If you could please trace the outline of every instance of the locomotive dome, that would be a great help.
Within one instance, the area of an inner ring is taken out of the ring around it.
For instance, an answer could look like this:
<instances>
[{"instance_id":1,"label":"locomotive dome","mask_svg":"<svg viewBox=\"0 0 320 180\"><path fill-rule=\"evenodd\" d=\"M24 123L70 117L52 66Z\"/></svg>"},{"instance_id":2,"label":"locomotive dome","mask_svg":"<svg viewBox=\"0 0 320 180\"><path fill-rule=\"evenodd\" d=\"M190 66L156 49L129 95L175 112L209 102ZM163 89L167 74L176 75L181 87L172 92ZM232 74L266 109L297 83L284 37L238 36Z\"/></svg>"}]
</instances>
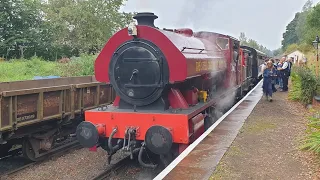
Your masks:
<instances>
[{"instance_id":1,"label":"locomotive dome","mask_svg":"<svg viewBox=\"0 0 320 180\"><path fill-rule=\"evenodd\" d=\"M163 53L155 44L148 40L137 37L132 38L134 39L125 42L115 51L109 66L109 73L110 81L118 95L126 102L133 105L140 106L148 105L155 101L161 96L165 86L169 81L169 70L167 62ZM133 18L138 21L138 25L150 26L154 28L154 19L159 18L152 13L139 13Z\"/></svg>"}]
</instances>

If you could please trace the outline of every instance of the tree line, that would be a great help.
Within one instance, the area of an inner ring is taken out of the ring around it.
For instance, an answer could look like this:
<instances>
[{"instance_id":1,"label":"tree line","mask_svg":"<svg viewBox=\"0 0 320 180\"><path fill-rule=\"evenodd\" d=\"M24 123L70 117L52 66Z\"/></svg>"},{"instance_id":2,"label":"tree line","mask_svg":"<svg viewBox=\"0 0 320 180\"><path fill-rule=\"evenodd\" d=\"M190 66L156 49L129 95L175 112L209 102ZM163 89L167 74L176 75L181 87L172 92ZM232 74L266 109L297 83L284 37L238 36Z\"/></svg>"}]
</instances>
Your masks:
<instances>
[{"instance_id":1,"label":"tree line","mask_svg":"<svg viewBox=\"0 0 320 180\"><path fill-rule=\"evenodd\" d=\"M260 44L255 40L248 38L246 36L244 32L241 32L240 35L239 39L240 41L240 45L244 45L249 46L261 51L262 52L263 52L269 56L273 56L273 51L272 51Z\"/></svg>"},{"instance_id":2,"label":"tree line","mask_svg":"<svg viewBox=\"0 0 320 180\"><path fill-rule=\"evenodd\" d=\"M295 50L300 50L304 52L307 52L313 49L312 45L312 41L314 41L316 36L320 34L320 4L316 4L314 7L312 0L307 0L303 7L301 12L297 12L295 15L294 19L286 26L286 30L283 34L283 37L281 50L284 52L289 52Z\"/></svg>"},{"instance_id":3,"label":"tree line","mask_svg":"<svg viewBox=\"0 0 320 180\"><path fill-rule=\"evenodd\" d=\"M65 57L77 56L82 53L91 54L95 54L101 49L112 34L132 21L132 13L119 12L120 7L125 3L125 0L0 0L0 7L1 11L0 18L0 58L8 59L15 58L29 58L35 55L48 60L54 60Z\"/></svg>"},{"instance_id":4,"label":"tree line","mask_svg":"<svg viewBox=\"0 0 320 180\"><path fill-rule=\"evenodd\" d=\"M2 11L0 15L0 58L7 59L29 58L36 56L49 60L56 60L65 57L78 56L82 53L89 54L96 54L101 50L108 39L118 30L131 22L134 13L119 12L120 8L127 0L0 0L0 8ZM254 40L247 38L243 32L240 36L241 44L253 47L269 55L273 55L272 51L259 44Z\"/></svg>"}]
</instances>

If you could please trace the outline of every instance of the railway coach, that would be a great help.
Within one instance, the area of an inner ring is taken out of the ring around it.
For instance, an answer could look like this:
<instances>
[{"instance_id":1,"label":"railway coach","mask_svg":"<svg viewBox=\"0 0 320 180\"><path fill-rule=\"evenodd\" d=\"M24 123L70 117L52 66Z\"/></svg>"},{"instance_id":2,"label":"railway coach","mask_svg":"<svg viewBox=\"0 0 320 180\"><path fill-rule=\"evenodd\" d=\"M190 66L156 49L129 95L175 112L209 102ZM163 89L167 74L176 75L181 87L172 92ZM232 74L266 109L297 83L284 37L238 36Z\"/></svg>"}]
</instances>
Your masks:
<instances>
[{"instance_id":1,"label":"railway coach","mask_svg":"<svg viewBox=\"0 0 320 180\"><path fill-rule=\"evenodd\" d=\"M255 82L261 80L262 78L262 72L260 71L260 67L268 57L266 54L252 47L246 46L241 46L241 48L246 50L248 51L248 55L252 71L251 73L252 73L251 75L254 79Z\"/></svg>"}]
</instances>

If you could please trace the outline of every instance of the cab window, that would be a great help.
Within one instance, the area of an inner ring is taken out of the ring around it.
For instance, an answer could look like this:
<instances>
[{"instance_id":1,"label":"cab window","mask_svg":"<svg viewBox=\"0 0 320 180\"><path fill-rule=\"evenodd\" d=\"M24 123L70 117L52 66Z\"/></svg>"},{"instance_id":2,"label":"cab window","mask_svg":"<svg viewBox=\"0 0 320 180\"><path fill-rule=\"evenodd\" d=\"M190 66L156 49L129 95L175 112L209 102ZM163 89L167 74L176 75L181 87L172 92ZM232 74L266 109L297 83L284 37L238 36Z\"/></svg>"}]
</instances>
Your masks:
<instances>
[{"instance_id":1,"label":"cab window","mask_svg":"<svg viewBox=\"0 0 320 180\"><path fill-rule=\"evenodd\" d=\"M218 37L217 40L217 45L223 50L228 50L230 45L229 44L229 39L228 38Z\"/></svg>"}]
</instances>

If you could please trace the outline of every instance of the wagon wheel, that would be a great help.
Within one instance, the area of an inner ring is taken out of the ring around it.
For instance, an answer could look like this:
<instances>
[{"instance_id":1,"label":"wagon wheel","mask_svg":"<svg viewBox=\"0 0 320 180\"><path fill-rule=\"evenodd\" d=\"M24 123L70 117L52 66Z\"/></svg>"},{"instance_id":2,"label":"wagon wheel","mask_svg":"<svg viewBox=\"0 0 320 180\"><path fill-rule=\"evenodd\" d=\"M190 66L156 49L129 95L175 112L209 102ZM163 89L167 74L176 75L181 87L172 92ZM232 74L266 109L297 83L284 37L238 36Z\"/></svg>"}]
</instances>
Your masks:
<instances>
[{"instance_id":1,"label":"wagon wheel","mask_svg":"<svg viewBox=\"0 0 320 180\"><path fill-rule=\"evenodd\" d=\"M23 156L27 159L31 160L32 161L39 161L44 159L44 157L40 157L36 158L35 156L35 152L31 145L30 141L28 139L24 139L26 140L23 140L22 149Z\"/></svg>"}]
</instances>

